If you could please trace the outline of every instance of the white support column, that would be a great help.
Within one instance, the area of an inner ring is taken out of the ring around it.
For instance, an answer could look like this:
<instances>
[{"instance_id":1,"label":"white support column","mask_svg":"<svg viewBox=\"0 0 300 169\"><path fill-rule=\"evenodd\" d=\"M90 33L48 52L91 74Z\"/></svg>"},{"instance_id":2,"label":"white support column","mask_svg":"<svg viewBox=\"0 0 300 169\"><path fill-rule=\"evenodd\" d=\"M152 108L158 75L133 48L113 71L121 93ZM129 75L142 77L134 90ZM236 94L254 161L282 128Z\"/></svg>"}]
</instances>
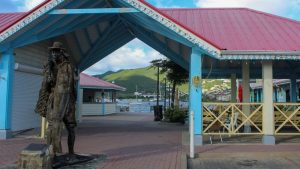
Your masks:
<instances>
[{"instance_id":1,"label":"white support column","mask_svg":"<svg viewBox=\"0 0 300 169\"><path fill-rule=\"evenodd\" d=\"M105 110L106 112L105 107L105 93L103 89L101 94L102 98L102 101L101 99L102 105L102 115L105 115Z\"/></svg>"},{"instance_id":2,"label":"white support column","mask_svg":"<svg viewBox=\"0 0 300 169\"><path fill-rule=\"evenodd\" d=\"M77 113L77 120L80 124L82 121L82 111L83 97L83 89L79 89L78 94L78 98Z\"/></svg>"},{"instance_id":3,"label":"white support column","mask_svg":"<svg viewBox=\"0 0 300 169\"><path fill-rule=\"evenodd\" d=\"M245 61L243 61L242 70L242 78L243 96L243 102L245 103L249 103L250 101L250 77L249 62ZM246 133L250 133L251 131L251 127L249 122L246 122L244 126L244 132ZM250 106L243 106L242 110L248 117L250 114Z\"/></svg>"},{"instance_id":4,"label":"white support column","mask_svg":"<svg viewBox=\"0 0 300 169\"><path fill-rule=\"evenodd\" d=\"M80 88L80 72L78 69L77 75L78 73L78 77L76 77L77 79L76 78L77 82L77 93L76 108L76 117L78 122L80 123L82 120L82 115L81 108L83 101L82 96L83 98L83 89Z\"/></svg>"},{"instance_id":5,"label":"white support column","mask_svg":"<svg viewBox=\"0 0 300 169\"><path fill-rule=\"evenodd\" d=\"M264 133L262 141L264 145L274 145L275 143L274 130L274 117L273 98L272 100L273 94L273 78L272 61L264 61L262 64L263 85L263 133Z\"/></svg>"},{"instance_id":6,"label":"white support column","mask_svg":"<svg viewBox=\"0 0 300 169\"><path fill-rule=\"evenodd\" d=\"M273 98L274 102L278 102L278 87L274 87L274 94L275 98L274 99Z\"/></svg>"},{"instance_id":7,"label":"white support column","mask_svg":"<svg viewBox=\"0 0 300 169\"><path fill-rule=\"evenodd\" d=\"M291 78L290 89L290 102L296 103L297 101L297 80L295 76Z\"/></svg>"},{"instance_id":8,"label":"white support column","mask_svg":"<svg viewBox=\"0 0 300 169\"><path fill-rule=\"evenodd\" d=\"M231 74L231 101L232 103L236 103L237 99L236 100L237 96L237 91L236 78L236 74Z\"/></svg>"}]
</instances>

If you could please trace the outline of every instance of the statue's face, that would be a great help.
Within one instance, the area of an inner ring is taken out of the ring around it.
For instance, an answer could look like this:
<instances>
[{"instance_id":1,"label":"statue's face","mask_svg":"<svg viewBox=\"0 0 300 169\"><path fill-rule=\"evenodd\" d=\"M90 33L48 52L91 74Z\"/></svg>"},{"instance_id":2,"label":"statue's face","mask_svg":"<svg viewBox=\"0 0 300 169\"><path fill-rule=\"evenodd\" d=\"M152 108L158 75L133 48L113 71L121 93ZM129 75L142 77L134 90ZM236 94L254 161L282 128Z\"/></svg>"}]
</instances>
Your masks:
<instances>
[{"instance_id":1,"label":"statue's face","mask_svg":"<svg viewBox=\"0 0 300 169\"><path fill-rule=\"evenodd\" d=\"M52 56L54 61L56 62L60 60L62 55L61 54L61 49L52 49L51 52Z\"/></svg>"}]
</instances>

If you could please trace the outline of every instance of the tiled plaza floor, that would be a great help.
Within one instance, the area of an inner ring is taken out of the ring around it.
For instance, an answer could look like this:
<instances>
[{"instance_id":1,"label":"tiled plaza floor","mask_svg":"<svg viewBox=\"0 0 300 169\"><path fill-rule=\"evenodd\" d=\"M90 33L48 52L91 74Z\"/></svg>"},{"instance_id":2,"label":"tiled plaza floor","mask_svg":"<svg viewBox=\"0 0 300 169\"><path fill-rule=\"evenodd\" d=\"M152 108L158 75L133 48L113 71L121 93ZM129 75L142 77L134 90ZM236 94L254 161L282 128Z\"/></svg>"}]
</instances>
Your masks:
<instances>
[{"instance_id":1,"label":"tiled plaza floor","mask_svg":"<svg viewBox=\"0 0 300 169\"><path fill-rule=\"evenodd\" d=\"M219 138L215 138L212 145L209 142L209 137L204 139L207 144L203 146L196 148L197 158L188 160L188 168L191 169L300 169L300 136L283 136L277 137L277 145L269 145L269 146L261 144L261 137L250 136L238 137L226 137L223 139L223 143L221 143Z\"/></svg>"},{"instance_id":2,"label":"tiled plaza floor","mask_svg":"<svg viewBox=\"0 0 300 169\"><path fill-rule=\"evenodd\" d=\"M188 136L186 133L187 127L180 124L172 124L160 122L153 122L153 114L147 114L121 113L102 117L85 117L77 129L76 152L86 154L104 154L108 158L96 168L102 169L181 169L182 162L180 157L188 151ZM284 168L296 169L300 168L300 144L298 136L286 137L281 140L280 144L273 146L265 146L260 144L260 138L252 137L224 137L224 143L220 143L220 139L215 137L211 146L207 135L204 139L206 145L196 148L196 152L200 153L198 159L194 160L189 160L189 169L224 169L245 168L249 169L256 168L270 168L279 169L283 166L288 166ZM1 167L13 164L18 160L18 155L22 149L31 143L40 143L44 141L27 137L33 135L37 131L30 131L12 139L0 141L0 165ZM66 149L66 138L64 135L63 142L64 151Z\"/></svg>"},{"instance_id":3,"label":"tiled plaza floor","mask_svg":"<svg viewBox=\"0 0 300 169\"><path fill-rule=\"evenodd\" d=\"M263 149L255 152L253 151L245 152L241 152L241 150L238 152L235 151L231 152L227 150L226 153L215 152L213 153L202 152L201 154L198 154L198 158L191 160L190 158L188 161L188 168L191 169L300 169L300 153L295 151L289 152L275 152L269 151L264 148ZM257 150L257 146L253 147L249 146L248 149L252 149ZM266 150L266 152L261 151Z\"/></svg>"},{"instance_id":4,"label":"tiled plaza floor","mask_svg":"<svg viewBox=\"0 0 300 169\"><path fill-rule=\"evenodd\" d=\"M82 122L77 129L76 152L87 154L104 154L107 156L107 160L96 168L107 169L179 169L180 167L182 147L181 144L183 125L177 124L168 124L157 122L153 122L153 114L135 114L127 113L125 114L118 114L102 117L92 117L84 118ZM19 152L30 143L37 143L42 142L38 139L16 138L4 141L0 141L0 167L14 163L18 158ZM63 145L66 151L66 136L63 139Z\"/></svg>"}]
</instances>

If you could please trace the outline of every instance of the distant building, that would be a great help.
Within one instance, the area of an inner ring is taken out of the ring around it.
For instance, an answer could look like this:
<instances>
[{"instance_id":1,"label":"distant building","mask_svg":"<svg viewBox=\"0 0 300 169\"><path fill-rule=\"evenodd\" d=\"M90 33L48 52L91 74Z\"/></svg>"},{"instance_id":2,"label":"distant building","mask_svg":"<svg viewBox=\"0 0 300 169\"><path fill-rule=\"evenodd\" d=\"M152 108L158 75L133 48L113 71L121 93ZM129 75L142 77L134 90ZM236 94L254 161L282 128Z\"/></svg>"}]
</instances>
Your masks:
<instances>
[{"instance_id":1,"label":"distant building","mask_svg":"<svg viewBox=\"0 0 300 169\"><path fill-rule=\"evenodd\" d=\"M90 115L94 116L97 115L103 115L115 113L118 111L117 108L116 102L117 94L118 91L125 91L126 89L117 85L108 82L88 75L81 72L80 77L80 101L79 110L81 116L85 116Z\"/></svg>"},{"instance_id":2,"label":"distant building","mask_svg":"<svg viewBox=\"0 0 300 169\"><path fill-rule=\"evenodd\" d=\"M230 89L229 89L224 86L219 85L221 86L219 86L217 85L215 86L211 89L205 92L204 91L204 95L205 101L212 102L216 102L214 101L221 102L229 102L231 99L231 94Z\"/></svg>"},{"instance_id":3,"label":"distant building","mask_svg":"<svg viewBox=\"0 0 300 169\"><path fill-rule=\"evenodd\" d=\"M288 79L275 79L277 80L273 80L273 101L276 102L298 102L300 99L299 93L300 95L299 88L299 80L296 81L296 87L297 89L295 93L291 93L291 81ZM263 97L263 93L262 90L263 86L262 85L262 81L258 81L258 82L250 84L251 90L251 101L254 102L261 102ZM294 95L296 96L294 100L292 100L292 95Z\"/></svg>"},{"instance_id":4,"label":"distant building","mask_svg":"<svg viewBox=\"0 0 300 169\"><path fill-rule=\"evenodd\" d=\"M273 82L273 101L276 102L293 102L291 96L293 95L291 92L291 83L289 79L274 79ZM229 102L231 99L231 95L230 90L232 89L221 89L218 87L204 93L208 101L216 101ZM262 82L263 81L257 80L251 80L250 85L250 102L262 102L263 96L262 87L263 89ZM297 89L295 94L296 96L295 100L297 103L300 99L300 91L299 86L300 80L297 80L296 87ZM238 91L239 89L239 94L242 90L242 86L240 85ZM238 97L243 97L239 95Z\"/></svg>"}]
</instances>

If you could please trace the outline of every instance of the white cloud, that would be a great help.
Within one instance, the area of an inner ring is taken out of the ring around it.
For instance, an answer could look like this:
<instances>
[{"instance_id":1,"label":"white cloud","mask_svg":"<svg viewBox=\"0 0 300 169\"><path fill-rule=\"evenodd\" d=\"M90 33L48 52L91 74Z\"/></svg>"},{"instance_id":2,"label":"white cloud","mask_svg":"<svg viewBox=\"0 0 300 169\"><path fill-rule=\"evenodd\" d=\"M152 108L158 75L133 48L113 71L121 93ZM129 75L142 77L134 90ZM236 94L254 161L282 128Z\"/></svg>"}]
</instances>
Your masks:
<instances>
[{"instance_id":1,"label":"white cloud","mask_svg":"<svg viewBox=\"0 0 300 169\"><path fill-rule=\"evenodd\" d=\"M248 0L196 0L196 6L199 7L209 8L216 7L245 7L254 9L274 14L281 15L288 15L291 9L300 8L300 1L298 0Z\"/></svg>"},{"instance_id":2,"label":"white cloud","mask_svg":"<svg viewBox=\"0 0 300 169\"><path fill-rule=\"evenodd\" d=\"M127 45L122 47L113 53L109 55L103 59L86 70L84 72L91 75L105 73L105 72L110 70L115 71L117 71L121 69L131 69L145 67L150 65L150 61L154 60L155 59L162 58L162 56L156 51L150 48L138 40L134 40ZM135 46L136 44L136 47L132 47Z\"/></svg>"},{"instance_id":3,"label":"white cloud","mask_svg":"<svg viewBox=\"0 0 300 169\"><path fill-rule=\"evenodd\" d=\"M23 4L20 6L18 8L19 11L28 11L30 10L44 1L45 0L24 0ZM13 0L16 1L18 0Z\"/></svg>"}]
</instances>

